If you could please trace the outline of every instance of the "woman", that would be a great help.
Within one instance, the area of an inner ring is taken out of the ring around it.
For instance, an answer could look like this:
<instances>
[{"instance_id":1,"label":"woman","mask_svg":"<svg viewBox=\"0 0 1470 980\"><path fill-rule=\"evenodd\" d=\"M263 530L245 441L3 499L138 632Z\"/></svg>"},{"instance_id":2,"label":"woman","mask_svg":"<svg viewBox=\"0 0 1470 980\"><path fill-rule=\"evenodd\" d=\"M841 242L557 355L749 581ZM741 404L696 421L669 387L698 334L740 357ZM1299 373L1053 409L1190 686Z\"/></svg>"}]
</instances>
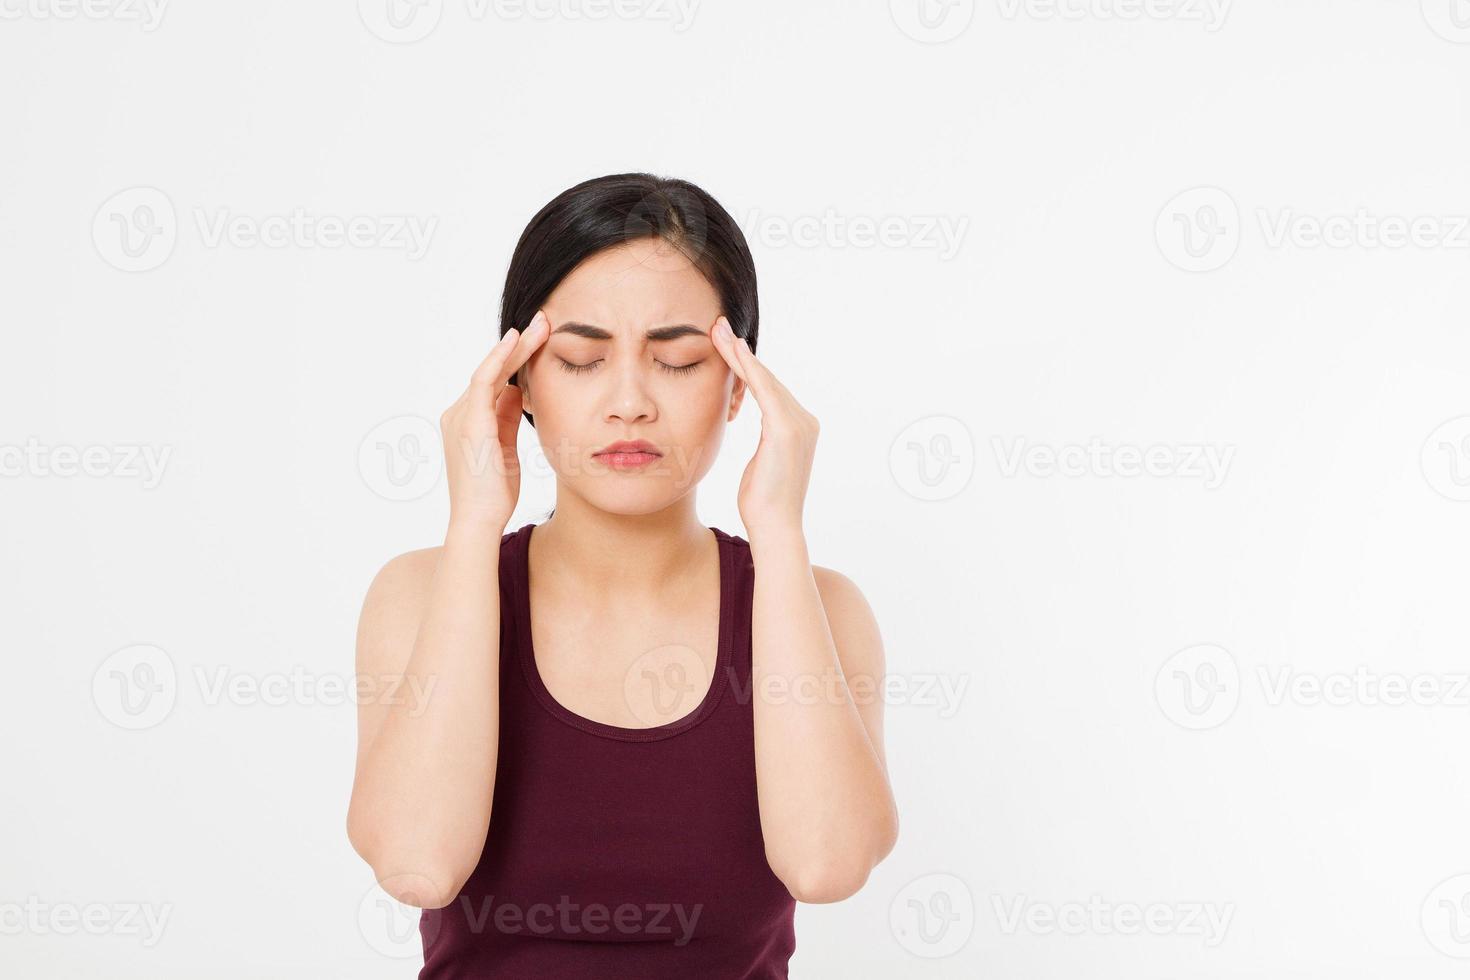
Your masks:
<instances>
[{"instance_id":1,"label":"woman","mask_svg":"<svg viewBox=\"0 0 1470 980\"><path fill-rule=\"evenodd\" d=\"M881 744L883 647L869 606L849 578L809 563L802 519L818 424L754 355L758 322L755 269L741 230L713 198L686 182L630 173L590 180L563 192L531 220L512 257L501 308L501 338L441 419L452 508L444 545L393 558L370 585L358 633L358 673L401 676L432 692L426 703L362 703L348 836L387 892L421 912L426 978L785 978L795 902L834 902L854 894L893 845L898 825ZM750 391L761 411L761 440L739 486L738 506L748 539L700 524L693 494ZM516 441L523 415L532 424L556 475L556 505L546 521L506 531L520 493Z\"/></svg>"}]
</instances>

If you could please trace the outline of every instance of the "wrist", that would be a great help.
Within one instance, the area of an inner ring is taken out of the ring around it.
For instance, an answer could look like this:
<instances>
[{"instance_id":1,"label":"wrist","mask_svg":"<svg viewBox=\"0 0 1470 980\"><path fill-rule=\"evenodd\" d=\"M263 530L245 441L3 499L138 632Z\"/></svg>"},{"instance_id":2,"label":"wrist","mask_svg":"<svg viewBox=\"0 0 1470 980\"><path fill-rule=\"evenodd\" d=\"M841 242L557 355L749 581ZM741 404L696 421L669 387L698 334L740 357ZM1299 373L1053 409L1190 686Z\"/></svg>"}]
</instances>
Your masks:
<instances>
[{"instance_id":1,"label":"wrist","mask_svg":"<svg viewBox=\"0 0 1470 980\"><path fill-rule=\"evenodd\" d=\"M747 534L752 553L804 551L806 547L804 529L799 522L783 522L774 524L751 527L747 526Z\"/></svg>"},{"instance_id":2,"label":"wrist","mask_svg":"<svg viewBox=\"0 0 1470 980\"><path fill-rule=\"evenodd\" d=\"M492 542L498 542L505 532L507 520L484 516L465 516L451 515L446 535L446 545L461 543L471 545L481 545Z\"/></svg>"}]
</instances>

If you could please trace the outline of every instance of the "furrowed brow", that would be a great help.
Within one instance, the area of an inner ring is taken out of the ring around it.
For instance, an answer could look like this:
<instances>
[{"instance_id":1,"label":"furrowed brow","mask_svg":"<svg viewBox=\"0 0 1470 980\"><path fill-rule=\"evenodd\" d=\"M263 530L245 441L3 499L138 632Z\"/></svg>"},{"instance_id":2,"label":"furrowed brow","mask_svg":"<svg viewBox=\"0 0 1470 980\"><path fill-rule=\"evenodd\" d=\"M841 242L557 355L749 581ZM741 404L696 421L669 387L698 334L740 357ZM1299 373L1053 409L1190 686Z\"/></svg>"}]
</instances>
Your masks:
<instances>
[{"instance_id":1,"label":"furrowed brow","mask_svg":"<svg viewBox=\"0 0 1470 980\"><path fill-rule=\"evenodd\" d=\"M690 324L677 324L653 328L646 332L646 339L650 341L666 341L689 335L708 336L708 332ZM604 328L593 325L576 322L567 322L558 326L552 333L569 333L573 335L595 340L610 340L614 336Z\"/></svg>"},{"instance_id":2,"label":"furrowed brow","mask_svg":"<svg viewBox=\"0 0 1470 980\"><path fill-rule=\"evenodd\" d=\"M690 324L680 324L649 329L645 337L650 341L666 341L689 335L708 336L708 331L700 329Z\"/></svg>"},{"instance_id":3,"label":"furrowed brow","mask_svg":"<svg viewBox=\"0 0 1470 980\"><path fill-rule=\"evenodd\" d=\"M604 329L591 325L574 322L567 322L558 326L552 333L569 333L574 335L596 340L607 340L612 339L612 334Z\"/></svg>"}]
</instances>

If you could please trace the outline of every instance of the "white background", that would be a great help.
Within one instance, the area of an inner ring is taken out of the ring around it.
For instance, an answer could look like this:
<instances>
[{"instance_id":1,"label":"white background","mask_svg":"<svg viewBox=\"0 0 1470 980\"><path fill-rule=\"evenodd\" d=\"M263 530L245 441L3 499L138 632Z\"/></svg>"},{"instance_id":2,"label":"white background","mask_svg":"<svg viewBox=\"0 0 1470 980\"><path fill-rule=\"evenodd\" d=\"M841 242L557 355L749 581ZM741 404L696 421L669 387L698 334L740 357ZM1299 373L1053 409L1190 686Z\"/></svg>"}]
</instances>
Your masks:
<instances>
[{"instance_id":1,"label":"white background","mask_svg":"<svg viewBox=\"0 0 1470 980\"><path fill-rule=\"evenodd\" d=\"M621 13L432 1L394 28L385 3L167 3L161 11L116 0L0 0L0 322L0 496L5 683L0 722L0 972L12 976L408 978L418 969L416 936L399 946L345 833L355 707L329 686L351 677L354 624L365 587L383 560L443 535L445 491L418 419L436 419L490 343L508 255L528 218L565 186L605 173L644 169L701 183L747 228L763 287L760 354L824 424L806 520L813 558L856 579L879 615L894 679L887 746L903 821L901 843L853 900L800 910L793 976L805 978L1463 977L1470 946L1466 613L1470 537L1469 216L1470 4L1424 0L1207 5L1204 0L936 3L761 2L641 3ZM734 490L759 428L744 412L699 496L704 521L740 534ZM271 246L248 236L297 211L325 230ZM545 517L553 487L542 464L511 527ZM433 228L420 255L391 233L402 216ZM1151 473L1126 475L1128 449L1156 447ZM330 224L357 217L364 240L334 246ZM168 452L160 474L129 457Z\"/></svg>"}]
</instances>

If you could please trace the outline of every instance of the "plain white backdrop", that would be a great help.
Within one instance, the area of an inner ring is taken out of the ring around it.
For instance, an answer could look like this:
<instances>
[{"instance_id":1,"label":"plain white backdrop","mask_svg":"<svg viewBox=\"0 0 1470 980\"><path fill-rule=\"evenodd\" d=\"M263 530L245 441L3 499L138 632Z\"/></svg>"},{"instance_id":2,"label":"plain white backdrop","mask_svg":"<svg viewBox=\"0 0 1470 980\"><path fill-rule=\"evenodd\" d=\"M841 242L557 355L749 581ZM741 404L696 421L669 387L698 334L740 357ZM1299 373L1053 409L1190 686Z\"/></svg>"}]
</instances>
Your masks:
<instances>
[{"instance_id":1,"label":"plain white backdrop","mask_svg":"<svg viewBox=\"0 0 1470 980\"><path fill-rule=\"evenodd\" d=\"M891 671L887 749L903 822L900 844L853 900L798 910L794 978L1446 978L1462 976L1470 953L1467 594L1470 583L1470 184L1470 5L1461 0L1241 3L1205 0L954 0L783 3L722 0L446 0L228 4L159 0L0 0L0 532L5 682L0 721L0 973L18 977L411 978L420 961L411 919L385 905L344 834L354 746L352 636L364 588L386 558L441 541L447 510L432 424L490 345L508 255L529 217L562 188L596 175L641 169L701 183L743 224L757 260L763 303L759 354L823 424L806 519L812 557L853 577L878 613ZM704 522L741 534L734 493L760 425L752 402L698 495ZM553 483L523 430L527 477L514 526L545 517Z\"/></svg>"}]
</instances>

